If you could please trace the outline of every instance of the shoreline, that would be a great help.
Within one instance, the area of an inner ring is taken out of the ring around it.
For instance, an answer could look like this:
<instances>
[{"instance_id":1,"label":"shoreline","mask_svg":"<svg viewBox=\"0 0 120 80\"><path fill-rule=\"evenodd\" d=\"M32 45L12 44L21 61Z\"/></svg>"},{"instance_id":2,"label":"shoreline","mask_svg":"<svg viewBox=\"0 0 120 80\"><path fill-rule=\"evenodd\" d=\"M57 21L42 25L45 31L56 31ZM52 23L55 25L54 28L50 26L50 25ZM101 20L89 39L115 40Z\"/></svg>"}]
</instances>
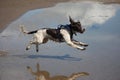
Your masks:
<instances>
[{"instance_id":1,"label":"shoreline","mask_svg":"<svg viewBox=\"0 0 120 80\"><path fill-rule=\"evenodd\" d=\"M96 1L103 2L105 4L113 4L111 3L116 4L120 4L120 1L118 0L33 0L35 1L31 0L27 1L23 0L17 1L19 0L1 0L0 3L0 33L13 21L18 18L26 12L30 10L44 8L50 7L56 5L56 4L61 2L76 1Z\"/></svg>"},{"instance_id":2,"label":"shoreline","mask_svg":"<svg viewBox=\"0 0 120 80\"><path fill-rule=\"evenodd\" d=\"M66 2L71 0L33 0L35 1L31 0L27 1L23 0L17 1L19 0L1 0L0 3L0 33L13 21L18 18L26 12L30 10L38 9L43 8L45 8L53 6L58 3L62 2Z\"/></svg>"}]
</instances>

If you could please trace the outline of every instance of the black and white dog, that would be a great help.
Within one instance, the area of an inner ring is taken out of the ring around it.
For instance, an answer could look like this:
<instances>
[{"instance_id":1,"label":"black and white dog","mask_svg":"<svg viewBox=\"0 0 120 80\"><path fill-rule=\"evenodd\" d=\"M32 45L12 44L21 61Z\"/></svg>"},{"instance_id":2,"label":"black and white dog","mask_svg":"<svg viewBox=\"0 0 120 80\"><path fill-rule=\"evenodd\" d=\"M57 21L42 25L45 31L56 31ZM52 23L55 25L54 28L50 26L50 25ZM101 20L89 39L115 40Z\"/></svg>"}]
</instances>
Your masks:
<instances>
[{"instance_id":1,"label":"black and white dog","mask_svg":"<svg viewBox=\"0 0 120 80\"><path fill-rule=\"evenodd\" d=\"M49 40L52 40L56 42L66 42L68 45L80 50L85 50L86 48L84 47L88 46L88 44L81 42L79 42L73 39L73 35L75 34L76 36L76 32L81 33L82 33L86 30L84 29L82 29L80 21L76 22L69 16L69 18L70 24L66 25L61 25L56 29L48 28L44 28L37 30L33 31L29 31L31 32L25 30L23 25L22 27L21 25L21 31L26 34L34 34L33 36L33 40L31 40L26 48L26 50L29 50L32 44L35 44L36 46L36 52L40 51L39 50L39 45L45 43Z\"/></svg>"}]
</instances>

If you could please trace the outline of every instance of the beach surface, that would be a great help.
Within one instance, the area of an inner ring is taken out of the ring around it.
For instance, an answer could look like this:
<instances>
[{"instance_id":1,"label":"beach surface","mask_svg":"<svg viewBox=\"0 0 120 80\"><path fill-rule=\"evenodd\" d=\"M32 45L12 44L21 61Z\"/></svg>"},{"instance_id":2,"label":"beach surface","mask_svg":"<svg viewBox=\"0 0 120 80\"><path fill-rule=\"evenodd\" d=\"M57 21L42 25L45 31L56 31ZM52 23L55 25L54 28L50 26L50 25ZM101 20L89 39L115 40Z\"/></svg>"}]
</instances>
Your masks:
<instances>
[{"instance_id":1,"label":"beach surface","mask_svg":"<svg viewBox=\"0 0 120 80\"><path fill-rule=\"evenodd\" d=\"M0 80L35 80L35 76L32 76L28 70L27 69L29 65L33 70L34 71L36 71L36 64L40 64L40 71L46 71L50 74L51 78L53 76L59 75L70 76L71 74L75 74L79 72L86 72L90 74L91 75L87 76L80 77L75 80L120 80L120 75L119 77L120 71L120 63L119 65L120 57L120 53L119 55L120 49L120 21L120 6L119 1L114 1L112 0L108 2L109 1L104 0L104 2L86 1L81 1L76 0L72 1L65 0L39 0L41 1L36 0L32 1L32 0L21 1L13 0L6 1L8 0L4 1L0 1L1 16L0 20L1 26L0 31ZM69 46L65 43L56 43L52 41L50 41L43 45L41 44L39 47L39 52L35 52L35 47L36 46L32 45L30 50L26 51L25 49L31 39L32 41L32 35L24 35L24 34L20 32L20 26L18 25L24 25L26 30L30 31L35 30L41 28L56 28L59 24L63 24L64 25L69 24L69 20L68 18L69 14L75 21L80 21L82 26L87 30L82 34L77 34L77 36L74 35L74 39L89 44L85 51L81 51Z\"/></svg>"},{"instance_id":2,"label":"beach surface","mask_svg":"<svg viewBox=\"0 0 120 80\"><path fill-rule=\"evenodd\" d=\"M20 1L16 0L0 0L0 32L4 31L2 30L4 29L13 21L15 20L26 12L30 10L43 8L53 6L58 3L62 2L73 1L86 1L84 0L18 0ZM98 1L110 4L113 3L120 3L120 0L88 0L91 1Z\"/></svg>"}]
</instances>

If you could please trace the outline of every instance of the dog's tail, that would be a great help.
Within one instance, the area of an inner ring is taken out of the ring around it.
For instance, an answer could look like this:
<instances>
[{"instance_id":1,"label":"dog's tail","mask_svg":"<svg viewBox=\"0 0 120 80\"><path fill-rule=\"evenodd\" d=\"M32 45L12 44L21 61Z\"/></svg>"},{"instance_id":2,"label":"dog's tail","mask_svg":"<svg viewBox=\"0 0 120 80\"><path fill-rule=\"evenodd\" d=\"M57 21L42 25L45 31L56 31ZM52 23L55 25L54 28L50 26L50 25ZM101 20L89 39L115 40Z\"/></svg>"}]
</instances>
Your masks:
<instances>
[{"instance_id":1,"label":"dog's tail","mask_svg":"<svg viewBox=\"0 0 120 80\"><path fill-rule=\"evenodd\" d=\"M69 80L74 80L79 77L84 76L88 76L90 74L86 72L80 72L78 73L73 73L69 78Z\"/></svg>"},{"instance_id":2,"label":"dog's tail","mask_svg":"<svg viewBox=\"0 0 120 80\"><path fill-rule=\"evenodd\" d=\"M25 34L29 34L28 33L27 29L26 31L24 25L20 25L20 31Z\"/></svg>"},{"instance_id":3,"label":"dog's tail","mask_svg":"<svg viewBox=\"0 0 120 80\"><path fill-rule=\"evenodd\" d=\"M24 25L20 25L20 31L25 34L33 34L37 32L37 30L33 31L30 31L30 32L25 29Z\"/></svg>"}]
</instances>

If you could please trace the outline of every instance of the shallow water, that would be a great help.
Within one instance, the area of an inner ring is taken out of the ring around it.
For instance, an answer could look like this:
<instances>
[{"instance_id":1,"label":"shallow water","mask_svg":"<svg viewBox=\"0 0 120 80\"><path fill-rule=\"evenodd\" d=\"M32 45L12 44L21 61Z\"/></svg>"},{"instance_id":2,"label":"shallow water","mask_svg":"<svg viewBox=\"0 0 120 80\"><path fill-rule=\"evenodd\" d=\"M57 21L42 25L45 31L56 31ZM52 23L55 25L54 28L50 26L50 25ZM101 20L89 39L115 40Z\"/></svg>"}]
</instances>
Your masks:
<instances>
[{"instance_id":1,"label":"shallow water","mask_svg":"<svg viewBox=\"0 0 120 80\"><path fill-rule=\"evenodd\" d=\"M120 49L120 26L119 28L120 22L119 24L120 18L120 5L111 4L107 5L95 2L68 2L66 3L60 3L53 7L41 9L33 10L26 13L22 16L10 24L9 25L0 35L0 50L8 52L8 54L9 55L0 57L0 80L30 80L34 80L34 77L27 71L26 66L31 66L34 70L37 62L38 63L40 64L40 69L43 70L50 72L51 76L58 75L65 75L67 76L77 72L86 72L90 73L90 75L86 77L82 77L78 79L83 80L119 80L120 78L119 73L120 75L120 63L119 65L120 57L120 53L119 55ZM33 39L31 35L23 35L19 30L19 25L25 25L27 30L35 30L37 29L46 27L55 28L60 24L69 24L68 19L69 14L74 20L80 20L82 25L82 26L86 28L86 32L83 34L79 34L76 36L74 36L77 40L85 42L89 44L89 45L85 51L80 51L68 46L64 43L58 44L60 43L55 43L51 41L46 44L42 45L40 45L40 49L39 53L35 53L35 46L31 46L33 47L28 51L24 50L29 40L29 39Z\"/></svg>"}]
</instances>

